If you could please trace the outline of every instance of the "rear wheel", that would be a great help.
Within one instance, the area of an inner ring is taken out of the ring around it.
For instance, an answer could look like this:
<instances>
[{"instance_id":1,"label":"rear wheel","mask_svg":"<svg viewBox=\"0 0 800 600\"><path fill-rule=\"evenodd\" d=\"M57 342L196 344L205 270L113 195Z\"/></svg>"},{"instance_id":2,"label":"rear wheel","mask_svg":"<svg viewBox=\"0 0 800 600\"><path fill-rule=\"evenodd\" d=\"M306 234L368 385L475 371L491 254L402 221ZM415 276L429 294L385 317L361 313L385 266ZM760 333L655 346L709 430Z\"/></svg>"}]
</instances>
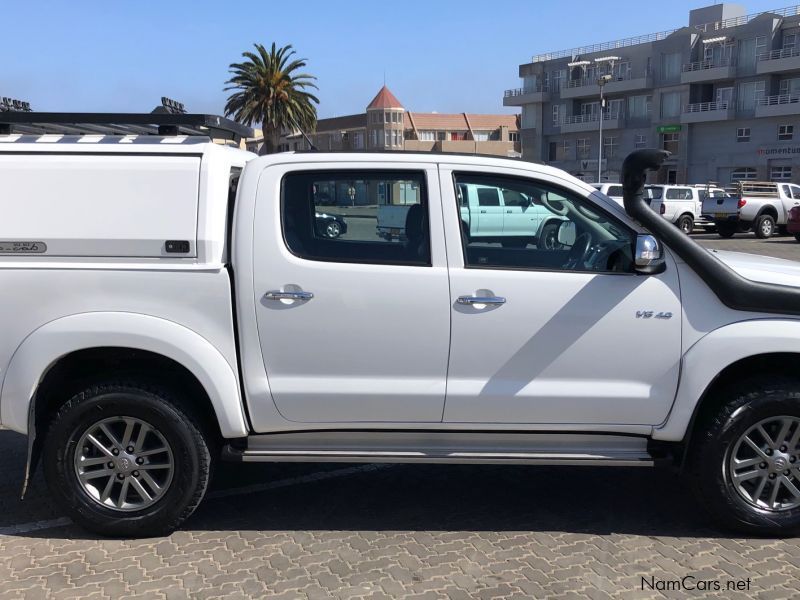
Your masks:
<instances>
[{"instance_id":1,"label":"rear wheel","mask_svg":"<svg viewBox=\"0 0 800 600\"><path fill-rule=\"evenodd\" d=\"M543 226L539 239L538 247L543 249L554 250L562 248L562 246L558 241L558 233L560 225L559 223L551 222Z\"/></svg>"},{"instance_id":2,"label":"rear wheel","mask_svg":"<svg viewBox=\"0 0 800 600\"><path fill-rule=\"evenodd\" d=\"M692 233L694 226L694 219L691 215L685 214L680 217L676 223L679 229L680 229L687 235Z\"/></svg>"},{"instance_id":3,"label":"rear wheel","mask_svg":"<svg viewBox=\"0 0 800 600\"><path fill-rule=\"evenodd\" d=\"M719 223L716 228L719 236L723 238L732 238L738 230L738 225L729 223Z\"/></svg>"},{"instance_id":4,"label":"rear wheel","mask_svg":"<svg viewBox=\"0 0 800 600\"><path fill-rule=\"evenodd\" d=\"M800 382L791 379L757 378L727 391L728 398L717 413L704 420L690 450L690 468L694 486L699 498L712 516L723 525L743 532L774 535L791 535L800 532Z\"/></svg>"},{"instance_id":5,"label":"rear wheel","mask_svg":"<svg viewBox=\"0 0 800 600\"><path fill-rule=\"evenodd\" d=\"M167 389L135 382L107 382L86 389L65 402L47 432L43 457L45 474L50 492L76 522L88 529L104 535L131 536L167 535L192 514L204 495L210 478L211 455L202 429L177 396Z\"/></svg>"},{"instance_id":6,"label":"rear wheel","mask_svg":"<svg viewBox=\"0 0 800 600\"><path fill-rule=\"evenodd\" d=\"M759 239L767 239L773 236L775 232L775 226L776 228L775 219L770 215L766 214L761 216L757 219L754 230L756 235Z\"/></svg>"}]
</instances>

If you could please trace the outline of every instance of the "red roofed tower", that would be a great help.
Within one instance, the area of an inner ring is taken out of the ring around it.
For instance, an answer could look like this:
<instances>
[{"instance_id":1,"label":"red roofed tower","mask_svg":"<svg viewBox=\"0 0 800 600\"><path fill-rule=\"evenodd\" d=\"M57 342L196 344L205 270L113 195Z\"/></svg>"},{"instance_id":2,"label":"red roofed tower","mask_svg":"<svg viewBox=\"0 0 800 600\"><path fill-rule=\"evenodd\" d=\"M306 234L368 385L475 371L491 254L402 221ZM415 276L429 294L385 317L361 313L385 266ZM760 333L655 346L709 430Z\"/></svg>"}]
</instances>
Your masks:
<instances>
[{"instance_id":1,"label":"red roofed tower","mask_svg":"<svg viewBox=\"0 0 800 600\"><path fill-rule=\"evenodd\" d=\"M404 116L405 110L400 102L388 88L384 85L367 107L367 148L371 150L403 150L404 142L403 136L404 130Z\"/></svg>"}]
</instances>

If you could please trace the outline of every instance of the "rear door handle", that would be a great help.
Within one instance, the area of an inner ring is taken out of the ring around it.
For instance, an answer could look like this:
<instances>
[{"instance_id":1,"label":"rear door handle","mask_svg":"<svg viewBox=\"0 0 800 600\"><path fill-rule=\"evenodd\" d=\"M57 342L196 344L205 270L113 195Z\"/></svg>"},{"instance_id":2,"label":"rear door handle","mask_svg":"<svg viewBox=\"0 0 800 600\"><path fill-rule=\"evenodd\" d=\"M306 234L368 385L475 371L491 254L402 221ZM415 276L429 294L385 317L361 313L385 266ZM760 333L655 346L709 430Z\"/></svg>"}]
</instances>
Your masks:
<instances>
[{"instance_id":1,"label":"rear door handle","mask_svg":"<svg viewBox=\"0 0 800 600\"><path fill-rule=\"evenodd\" d=\"M286 291L272 290L274 291L269 291L264 294L264 298L270 300L295 300L306 301L311 299L315 296L313 293L305 291Z\"/></svg>"},{"instance_id":2,"label":"rear door handle","mask_svg":"<svg viewBox=\"0 0 800 600\"><path fill-rule=\"evenodd\" d=\"M460 296L456 299L458 304L467 305L481 304L490 305L501 305L506 303L506 299L504 297L490 296Z\"/></svg>"}]
</instances>

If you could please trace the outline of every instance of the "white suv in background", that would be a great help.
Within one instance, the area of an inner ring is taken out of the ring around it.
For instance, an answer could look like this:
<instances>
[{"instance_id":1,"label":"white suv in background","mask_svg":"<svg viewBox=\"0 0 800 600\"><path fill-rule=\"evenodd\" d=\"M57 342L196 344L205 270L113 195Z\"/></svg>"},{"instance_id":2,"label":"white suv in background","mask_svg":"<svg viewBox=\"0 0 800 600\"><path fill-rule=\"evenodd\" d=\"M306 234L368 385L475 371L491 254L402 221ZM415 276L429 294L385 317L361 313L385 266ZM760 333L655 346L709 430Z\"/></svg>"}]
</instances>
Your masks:
<instances>
[{"instance_id":1,"label":"white suv in background","mask_svg":"<svg viewBox=\"0 0 800 600\"><path fill-rule=\"evenodd\" d=\"M647 195L651 200L650 206L656 212L662 215L665 219L674 224L686 234L690 234L697 226L710 230L714 228L714 223L712 218L705 217L702 212L702 202L704 198L709 197L723 196L727 193L721 188L705 185L647 185Z\"/></svg>"},{"instance_id":2,"label":"white suv in background","mask_svg":"<svg viewBox=\"0 0 800 600\"><path fill-rule=\"evenodd\" d=\"M623 188L621 184L615 183L592 183L590 185L613 200L615 202L621 206L623 206Z\"/></svg>"}]
</instances>

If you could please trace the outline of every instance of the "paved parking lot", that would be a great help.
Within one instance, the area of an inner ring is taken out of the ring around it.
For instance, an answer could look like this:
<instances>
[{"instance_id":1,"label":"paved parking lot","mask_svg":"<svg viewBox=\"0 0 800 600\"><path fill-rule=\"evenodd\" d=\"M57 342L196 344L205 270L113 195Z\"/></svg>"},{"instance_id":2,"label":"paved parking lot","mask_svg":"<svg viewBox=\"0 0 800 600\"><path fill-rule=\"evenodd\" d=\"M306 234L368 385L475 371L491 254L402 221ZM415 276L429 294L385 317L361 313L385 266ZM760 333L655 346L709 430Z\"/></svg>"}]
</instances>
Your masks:
<instances>
[{"instance_id":1,"label":"paved parking lot","mask_svg":"<svg viewBox=\"0 0 800 600\"><path fill-rule=\"evenodd\" d=\"M753 233L738 234L730 239L722 239L717 234L695 233L691 237L708 248L741 252L770 256L792 260L800 261L800 245L793 236L776 236L766 240L758 240Z\"/></svg>"},{"instance_id":2,"label":"paved parking lot","mask_svg":"<svg viewBox=\"0 0 800 600\"><path fill-rule=\"evenodd\" d=\"M18 495L25 456L24 437L0 430L0 598L242 598L249 597L308 598L673 598L696 597L745 598L788 598L800 596L800 546L797 539L745 539L714 528L689 493L685 483L672 472L643 469L531 468L522 467L333 465L225 465L205 502L183 529L166 538L139 540L102 540L74 526L49 500L40 474L33 482L29 499L19 502ZM748 235L726 240L706 234L694 236L706 246L800 259L800 246L790 237L761 242Z\"/></svg>"}]
</instances>

